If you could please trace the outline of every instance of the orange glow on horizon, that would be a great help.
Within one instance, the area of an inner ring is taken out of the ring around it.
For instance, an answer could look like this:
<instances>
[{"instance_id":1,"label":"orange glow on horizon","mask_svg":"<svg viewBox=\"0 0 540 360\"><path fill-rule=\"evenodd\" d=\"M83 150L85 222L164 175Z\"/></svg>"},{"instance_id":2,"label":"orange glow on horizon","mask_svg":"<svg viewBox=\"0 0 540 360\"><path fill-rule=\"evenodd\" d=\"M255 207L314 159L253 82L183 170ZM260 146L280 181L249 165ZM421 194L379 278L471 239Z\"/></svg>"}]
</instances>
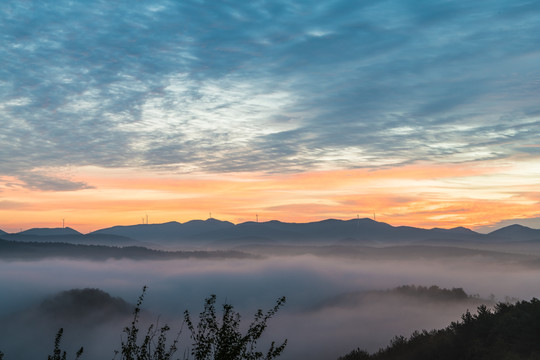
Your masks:
<instances>
[{"instance_id":1,"label":"orange glow on horizon","mask_svg":"<svg viewBox=\"0 0 540 360\"><path fill-rule=\"evenodd\" d=\"M394 225L405 225L429 228L463 226L473 228L512 218L536 217L540 215L540 197L534 181L526 181L520 173L512 175L512 164L465 165L461 164L434 165L418 164L399 167L375 170L369 169L335 170L287 174L242 173L217 175L199 174L165 174L134 169L106 169L87 167L72 169L70 180L87 183L90 188L73 191L42 191L25 188L14 178L0 178L0 214L3 220L0 229L10 232L36 227L60 227L64 218L66 225L84 233L115 225L128 225L140 223L147 214L151 223L174 221L184 222L194 219L207 219L211 211L213 217L237 223L254 220L257 213L260 221L277 220L291 222L317 221L329 218L346 219L376 216L378 220ZM510 186L489 186L491 182Z\"/></svg>"}]
</instances>

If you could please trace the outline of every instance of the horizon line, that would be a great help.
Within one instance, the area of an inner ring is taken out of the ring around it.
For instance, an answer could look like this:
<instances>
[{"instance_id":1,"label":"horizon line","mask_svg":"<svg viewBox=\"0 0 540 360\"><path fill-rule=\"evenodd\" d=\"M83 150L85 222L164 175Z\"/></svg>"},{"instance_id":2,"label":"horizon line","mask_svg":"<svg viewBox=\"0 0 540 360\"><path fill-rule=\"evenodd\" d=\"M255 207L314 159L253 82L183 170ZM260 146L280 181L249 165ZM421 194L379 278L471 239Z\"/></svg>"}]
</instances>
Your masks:
<instances>
[{"instance_id":1,"label":"horizon line","mask_svg":"<svg viewBox=\"0 0 540 360\"><path fill-rule=\"evenodd\" d=\"M226 220L221 220L214 217L210 217L206 219L193 219L183 222L173 220L156 223L140 223L123 225L119 224L96 229L85 233L80 231L73 227L66 226L64 221L62 227L32 227L24 229L22 228L17 232L9 232L5 231L7 234L18 234L26 231L44 229L71 229L83 235L90 234L94 232L115 227L127 227L151 225L162 225L170 223L186 224L195 221L200 221L204 222L213 220L215 221L232 223L234 226L249 223L258 223L263 224L273 222L292 224L305 224L318 223L331 220L345 222L357 220L369 220L378 223L386 224L393 227L406 227L429 230L437 229L448 230L463 228L481 234L488 234L499 229L517 225L520 226L535 230L540 230L540 228L535 228L525 225L520 224L516 222L511 224L491 229L487 229L484 225L483 228L487 231L482 231L474 230L469 227L461 226L457 226L449 228L439 227L437 226L429 228L406 225L393 225L387 222L382 221L378 221L369 217L359 217L347 219L329 218L320 220L303 222L285 221L274 219L266 221L251 220L239 222L234 222ZM1 227L0 226L0 231L4 231Z\"/></svg>"}]
</instances>

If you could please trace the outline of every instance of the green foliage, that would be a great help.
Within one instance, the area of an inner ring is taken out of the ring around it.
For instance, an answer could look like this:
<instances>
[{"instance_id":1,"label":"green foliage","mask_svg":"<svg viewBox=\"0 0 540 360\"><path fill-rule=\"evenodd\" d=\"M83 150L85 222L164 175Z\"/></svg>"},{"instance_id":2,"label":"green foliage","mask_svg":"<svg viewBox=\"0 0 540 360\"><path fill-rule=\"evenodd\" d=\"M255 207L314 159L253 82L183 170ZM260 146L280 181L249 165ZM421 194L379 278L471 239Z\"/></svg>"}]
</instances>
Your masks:
<instances>
[{"instance_id":1,"label":"green foliage","mask_svg":"<svg viewBox=\"0 0 540 360\"><path fill-rule=\"evenodd\" d=\"M457 359L466 360L500 360L523 359L527 360L540 359L540 304L540 300L533 298L530 302L522 301L514 304L504 303L498 303L492 310L484 305L479 306L476 314L472 314L468 311L461 316L461 321L453 322L445 329L429 331L415 332L408 339L402 336L396 337L392 340L389 346L373 354L369 354L364 351L355 350L338 360L405 360L411 359L418 360L428 359L451 360Z\"/></svg>"},{"instance_id":2,"label":"green foliage","mask_svg":"<svg viewBox=\"0 0 540 360\"><path fill-rule=\"evenodd\" d=\"M465 300L469 298L465 291L461 288L455 288L449 289L441 288L435 285L429 286L404 285L396 288L392 291L399 294L406 295L415 296L419 296L427 298L434 300L449 301L454 300Z\"/></svg>"},{"instance_id":3,"label":"green foliage","mask_svg":"<svg viewBox=\"0 0 540 360\"><path fill-rule=\"evenodd\" d=\"M276 305L265 314L259 309L255 315L254 321L250 324L245 335L240 330L240 314L235 311L232 305L224 303L222 318L218 320L215 307L216 295L211 295L205 302L204 310L199 314L199 324L194 325L187 310L184 317L194 343L190 354L197 360L257 360L261 359L268 360L276 358L281 355L287 344L287 339L279 346L273 341L265 354L260 351L256 350L256 345L266 328L268 320L275 315L285 302L285 297L278 299Z\"/></svg>"},{"instance_id":4,"label":"green foliage","mask_svg":"<svg viewBox=\"0 0 540 360\"><path fill-rule=\"evenodd\" d=\"M215 309L216 295L211 295L205 302L204 310L200 315L199 323L195 326L187 310L184 314L184 319L191 333L191 337L193 341L191 354L195 360L270 360L276 358L283 352L287 341L277 347L273 341L265 355L256 349L256 342L262 335L267 326L267 321L276 314L279 309L285 302L285 298L280 298L274 307L265 314L259 309L245 335L240 332L240 314L235 311L232 305L227 304L223 305L223 314L219 321ZM176 336L171 345L167 346L167 334L170 329L168 325L161 327L150 325L143 339L139 342L139 322L141 307L147 287L145 285L134 310L131 325L123 330L125 337L121 342L121 351L115 351L115 359L119 354L122 360L171 360L177 349L180 332Z\"/></svg>"},{"instance_id":5,"label":"green foliage","mask_svg":"<svg viewBox=\"0 0 540 360\"><path fill-rule=\"evenodd\" d=\"M170 360L177 349L179 333L170 346L167 346L167 334L170 329L168 325L164 325L158 329L157 325L150 325L143 340L139 345L138 341L139 329L138 325L142 304L147 288L148 287L144 286L133 313L133 319L130 326L123 329L126 338L121 340L121 351L116 350L114 358L119 354L121 355L121 360Z\"/></svg>"},{"instance_id":6,"label":"green foliage","mask_svg":"<svg viewBox=\"0 0 540 360\"><path fill-rule=\"evenodd\" d=\"M271 360L281 355L287 345L287 340L278 346L273 341L265 354L256 349L257 342L267 328L267 322L285 304L285 296L279 299L274 307L264 314L262 310L257 311L254 320L249 326L245 335L240 330L240 314L235 311L232 305L228 304L223 305L223 314L219 321L215 309L216 295L211 295L205 302L204 310L200 315L199 323L194 325L187 310L184 314L185 321L191 333L191 337L193 341L191 354L195 360ZM114 360L120 355L120 360L173 360L173 356L177 350L180 333L170 342L167 338L170 327L166 325L160 327L156 324L150 325L141 340L139 323L141 311L141 306L147 289L145 285L134 309L131 324L123 329L124 337L121 338L121 349L114 351ZM66 360L66 352L60 349L60 344L64 328L60 328L55 338L53 354L48 356L48 360ZM75 360L79 359L83 352L82 346L76 354ZM4 354L0 351L0 360L3 360ZM184 360L188 358L184 355Z\"/></svg>"},{"instance_id":7,"label":"green foliage","mask_svg":"<svg viewBox=\"0 0 540 360\"><path fill-rule=\"evenodd\" d=\"M369 353L366 351L362 349L358 348L346 355L338 358L338 360L367 360L371 358Z\"/></svg>"},{"instance_id":8,"label":"green foliage","mask_svg":"<svg viewBox=\"0 0 540 360\"><path fill-rule=\"evenodd\" d=\"M66 355L67 357L66 351L62 351L60 347L61 337L62 339L63 333L63 328L60 328L55 338L54 344L53 355L48 355L48 360L66 360ZM83 347L82 347L76 352L76 356L75 358L76 360L80 358L83 352ZM1 354L0 359L1 360L3 357L3 354L0 353Z\"/></svg>"}]
</instances>

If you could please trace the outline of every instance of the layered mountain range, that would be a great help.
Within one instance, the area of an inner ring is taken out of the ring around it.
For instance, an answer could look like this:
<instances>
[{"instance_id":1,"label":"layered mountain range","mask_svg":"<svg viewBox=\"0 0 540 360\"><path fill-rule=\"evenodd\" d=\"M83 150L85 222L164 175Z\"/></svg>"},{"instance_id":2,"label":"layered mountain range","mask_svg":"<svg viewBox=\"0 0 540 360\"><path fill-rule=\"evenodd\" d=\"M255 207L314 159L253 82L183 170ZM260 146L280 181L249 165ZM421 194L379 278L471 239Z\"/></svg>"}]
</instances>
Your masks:
<instances>
[{"instance_id":1,"label":"layered mountain range","mask_svg":"<svg viewBox=\"0 0 540 360\"><path fill-rule=\"evenodd\" d=\"M460 246L470 244L540 243L540 229L534 229L519 225L511 225L486 234L479 233L463 227L448 229L435 228L427 229L405 226L395 226L365 218L361 219L341 220L330 219L316 222L302 223L290 223L277 221L233 223L210 218L206 220L195 220L184 223L170 222L159 224L144 224L125 226L117 226L101 229L87 234L83 234L71 228L36 228L14 233L0 232L0 239L13 241L36 242L59 242L75 244L109 245L116 246L140 246L158 248L206 247L229 248L234 246L250 244L281 245L373 245L378 246L408 244L428 244Z\"/></svg>"}]
</instances>

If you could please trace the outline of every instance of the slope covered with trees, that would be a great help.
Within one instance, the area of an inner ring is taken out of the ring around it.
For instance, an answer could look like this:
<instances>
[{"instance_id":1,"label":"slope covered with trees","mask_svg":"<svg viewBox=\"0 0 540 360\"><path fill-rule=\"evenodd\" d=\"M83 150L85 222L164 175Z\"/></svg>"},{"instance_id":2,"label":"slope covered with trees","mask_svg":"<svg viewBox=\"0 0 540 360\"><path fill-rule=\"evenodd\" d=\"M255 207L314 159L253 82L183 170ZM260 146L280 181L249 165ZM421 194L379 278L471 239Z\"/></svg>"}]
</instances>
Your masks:
<instances>
[{"instance_id":1,"label":"slope covered with trees","mask_svg":"<svg viewBox=\"0 0 540 360\"><path fill-rule=\"evenodd\" d=\"M164 260L194 258L199 258L203 259L210 258L255 258L255 256L238 251L230 250L200 251L166 251L151 249L140 246L131 246L121 247L115 246L74 244L61 242L33 242L11 241L0 239L0 260L37 260L47 258L72 258L94 260L121 259L144 260Z\"/></svg>"},{"instance_id":2,"label":"slope covered with trees","mask_svg":"<svg viewBox=\"0 0 540 360\"><path fill-rule=\"evenodd\" d=\"M355 350L337 360L421 360L425 359L454 360L485 360L540 359L540 300L534 298L530 301L521 301L514 304L502 303L496 304L492 310L484 305L479 306L476 315L467 311L462 317L460 321L454 322L444 329L428 331L416 331L408 338L397 336L392 340L389 346L373 354L360 349Z\"/></svg>"}]
</instances>

